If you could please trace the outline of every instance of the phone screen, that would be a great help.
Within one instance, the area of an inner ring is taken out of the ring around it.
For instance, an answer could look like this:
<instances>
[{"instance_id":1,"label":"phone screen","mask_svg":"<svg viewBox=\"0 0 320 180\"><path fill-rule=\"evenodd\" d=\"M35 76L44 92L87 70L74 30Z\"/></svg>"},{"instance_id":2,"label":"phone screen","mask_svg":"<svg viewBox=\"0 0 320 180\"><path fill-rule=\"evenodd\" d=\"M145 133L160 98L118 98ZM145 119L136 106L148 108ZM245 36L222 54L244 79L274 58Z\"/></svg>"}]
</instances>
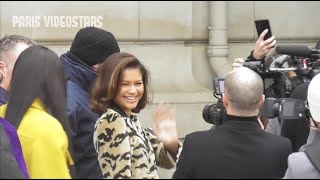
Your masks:
<instances>
[{"instance_id":1,"label":"phone screen","mask_svg":"<svg viewBox=\"0 0 320 180\"><path fill-rule=\"evenodd\" d=\"M219 82L220 92L223 93L224 93L224 80L220 80Z\"/></svg>"},{"instance_id":2,"label":"phone screen","mask_svg":"<svg viewBox=\"0 0 320 180\"><path fill-rule=\"evenodd\" d=\"M258 36L259 37L264 30L267 29L268 29L268 31L266 35L264 36L264 40L266 40L270 38L271 37L272 37L271 29L270 26L269 21L268 19L265 19L261 20L255 20L255 23Z\"/></svg>"},{"instance_id":3,"label":"phone screen","mask_svg":"<svg viewBox=\"0 0 320 180\"><path fill-rule=\"evenodd\" d=\"M213 88L215 92L215 94L219 95L223 95L221 94L224 93L224 78L214 78L213 84Z\"/></svg>"}]
</instances>

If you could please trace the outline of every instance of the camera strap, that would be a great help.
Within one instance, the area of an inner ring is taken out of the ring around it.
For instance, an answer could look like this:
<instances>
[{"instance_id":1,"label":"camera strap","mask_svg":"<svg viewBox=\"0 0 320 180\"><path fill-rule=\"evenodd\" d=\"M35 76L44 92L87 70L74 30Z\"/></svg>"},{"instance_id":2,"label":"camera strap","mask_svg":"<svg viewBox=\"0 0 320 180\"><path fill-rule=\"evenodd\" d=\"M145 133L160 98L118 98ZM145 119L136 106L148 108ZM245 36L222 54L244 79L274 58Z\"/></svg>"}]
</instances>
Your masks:
<instances>
[{"instance_id":1,"label":"camera strap","mask_svg":"<svg viewBox=\"0 0 320 180\"><path fill-rule=\"evenodd\" d=\"M305 150L305 152L310 161L318 171L319 173L320 171L320 158L319 154L320 150L320 144L315 144L317 145L313 145L309 147Z\"/></svg>"}]
</instances>

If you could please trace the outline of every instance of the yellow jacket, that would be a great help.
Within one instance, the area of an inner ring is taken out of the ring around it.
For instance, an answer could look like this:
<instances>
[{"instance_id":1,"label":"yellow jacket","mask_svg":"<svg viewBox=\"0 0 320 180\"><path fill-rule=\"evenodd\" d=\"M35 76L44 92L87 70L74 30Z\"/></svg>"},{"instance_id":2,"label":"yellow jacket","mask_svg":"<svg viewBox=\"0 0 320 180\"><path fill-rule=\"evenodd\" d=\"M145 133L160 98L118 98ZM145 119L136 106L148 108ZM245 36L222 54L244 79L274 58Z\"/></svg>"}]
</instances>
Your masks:
<instances>
[{"instance_id":1,"label":"yellow jacket","mask_svg":"<svg viewBox=\"0 0 320 180\"><path fill-rule=\"evenodd\" d=\"M18 133L29 173L31 178L71 178L68 166L73 164L73 161L68 150L68 139L66 134L62 126L57 119L52 116L46 112L44 105L40 99L36 99L28 110L24 116L18 129ZM0 116L5 118L5 112L8 105L4 105L0 107Z\"/></svg>"}]
</instances>

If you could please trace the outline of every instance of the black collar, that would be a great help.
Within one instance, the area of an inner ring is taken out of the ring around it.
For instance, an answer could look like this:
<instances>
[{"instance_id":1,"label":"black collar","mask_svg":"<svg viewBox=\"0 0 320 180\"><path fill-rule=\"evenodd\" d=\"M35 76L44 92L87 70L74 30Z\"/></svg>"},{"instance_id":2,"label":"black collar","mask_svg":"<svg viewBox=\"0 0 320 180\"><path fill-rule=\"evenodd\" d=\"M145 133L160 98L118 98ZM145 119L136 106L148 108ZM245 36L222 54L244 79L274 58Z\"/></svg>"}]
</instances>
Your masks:
<instances>
[{"instance_id":1,"label":"black collar","mask_svg":"<svg viewBox=\"0 0 320 180\"><path fill-rule=\"evenodd\" d=\"M262 130L259 123L258 122L258 116L252 116L244 117L229 115L227 115L227 117L225 121L223 122L222 126L224 126L228 128L236 129L242 131L257 131Z\"/></svg>"},{"instance_id":2,"label":"black collar","mask_svg":"<svg viewBox=\"0 0 320 180\"><path fill-rule=\"evenodd\" d=\"M227 114L227 121L240 121L255 122L259 122L257 121L258 117L259 116L248 116L244 117L231 115Z\"/></svg>"},{"instance_id":3,"label":"black collar","mask_svg":"<svg viewBox=\"0 0 320 180\"><path fill-rule=\"evenodd\" d=\"M77 63L78 64L82 64L80 65L85 66L90 69L91 69L90 66L89 66L83 62L71 52L69 51L65 54L67 54L67 56L71 57L71 59L72 61Z\"/></svg>"},{"instance_id":4,"label":"black collar","mask_svg":"<svg viewBox=\"0 0 320 180\"><path fill-rule=\"evenodd\" d=\"M112 109L120 114L121 116L130 118L118 104L113 101L110 106L110 109Z\"/></svg>"}]
</instances>

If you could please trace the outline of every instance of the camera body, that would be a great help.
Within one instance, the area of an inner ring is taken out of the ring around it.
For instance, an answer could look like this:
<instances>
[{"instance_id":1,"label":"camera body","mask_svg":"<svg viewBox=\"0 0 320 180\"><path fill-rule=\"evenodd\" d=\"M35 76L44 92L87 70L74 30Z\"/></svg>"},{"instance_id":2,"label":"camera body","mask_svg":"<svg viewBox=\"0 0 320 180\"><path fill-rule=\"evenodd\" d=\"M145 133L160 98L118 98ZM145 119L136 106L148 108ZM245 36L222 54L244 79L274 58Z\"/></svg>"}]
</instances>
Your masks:
<instances>
[{"instance_id":1,"label":"camera body","mask_svg":"<svg viewBox=\"0 0 320 180\"><path fill-rule=\"evenodd\" d=\"M270 58L265 61L244 61L243 66L248 68L256 72L261 76L263 80L269 79L273 81L272 87L270 86L269 88L265 86L265 94L268 95L275 94L270 97L284 98L288 98L297 85L308 82L310 82L312 78L320 72L320 50L315 50L310 48L306 46L277 46L275 49L278 54ZM296 76L291 74L286 72L295 72Z\"/></svg>"},{"instance_id":2,"label":"camera body","mask_svg":"<svg viewBox=\"0 0 320 180\"><path fill-rule=\"evenodd\" d=\"M304 101L290 98L282 98L278 99L274 98L266 98L264 104L262 112L262 115L268 118L273 118L277 117L280 119L297 119L305 117L308 113L308 109Z\"/></svg>"},{"instance_id":3,"label":"camera body","mask_svg":"<svg viewBox=\"0 0 320 180\"><path fill-rule=\"evenodd\" d=\"M256 72L261 75L265 73L265 70L264 65L262 61L246 61L242 64L245 68L246 67Z\"/></svg>"}]
</instances>

